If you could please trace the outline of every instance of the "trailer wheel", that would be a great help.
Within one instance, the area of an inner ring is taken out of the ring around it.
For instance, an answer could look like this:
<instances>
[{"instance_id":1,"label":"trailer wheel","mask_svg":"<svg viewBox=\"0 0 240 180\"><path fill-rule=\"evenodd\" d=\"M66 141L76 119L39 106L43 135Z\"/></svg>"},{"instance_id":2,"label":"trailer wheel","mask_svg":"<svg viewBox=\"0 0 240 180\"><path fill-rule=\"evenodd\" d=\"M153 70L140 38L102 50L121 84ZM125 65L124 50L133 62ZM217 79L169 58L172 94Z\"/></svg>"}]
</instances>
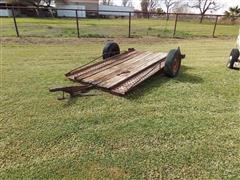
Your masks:
<instances>
[{"instance_id":1,"label":"trailer wheel","mask_svg":"<svg viewBox=\"0 0 240 180\"><path fill-rule=\"evenodd\" d=\"M166 58L166 62L165 64L164 71L165 75L167 75L169 77L175 77L177 76L180 69L182 56L180 50L181 49L171 49Z\"/></svg>"},{"instance_id":2,"label":"trailer wheel","mask_svg":"<svg viewBox=\"0 0 240 180\"><path fill-rule=\"evenodd\" d=\"M227 65L228 68L233 69L234 67L234 63L238 61L239 55L240 53L238 49L232 49L232 51L231 51L229 59Z\"/></svg>"},{"instance_id":3,"label":"trailer wheel","mask_svg":"<svg viewBox=\"0 0 240 180\"><path fill-rule=\"evenodd\" d=\"M113 56L120 54L120 49L118 44L114 42L108 42L105 46L103 50L103 55L102 53L103 59L104 60Z\"/></svg>"}]
</instances>

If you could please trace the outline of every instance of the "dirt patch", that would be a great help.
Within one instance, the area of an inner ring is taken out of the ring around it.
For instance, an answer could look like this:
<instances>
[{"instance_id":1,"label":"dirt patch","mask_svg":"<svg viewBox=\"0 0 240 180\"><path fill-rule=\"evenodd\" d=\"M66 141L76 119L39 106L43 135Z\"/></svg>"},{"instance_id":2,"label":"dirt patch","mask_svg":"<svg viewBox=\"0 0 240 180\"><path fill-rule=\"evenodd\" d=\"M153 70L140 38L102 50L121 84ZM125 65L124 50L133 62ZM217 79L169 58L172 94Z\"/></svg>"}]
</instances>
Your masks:
<instances>
[{"instance_id":1,"label":"dirt patch","mask_svg":"<svg viewBox=\"0 0 240 180\"><path fill-rule=\"evenodd\" d=\"M112 167L108 169L109 174L111 178L112 179L116 179L125 178L129 176L129 174L127 172L120 168L116 167Z\"/></svg>"},{"instance_id":2,"label":"dirt patch","mask_svg":"<svg viewBox=\"0 0 240 180\"><path fill-rule=\"evenodd\" d=\"M10 43L19 44L75 44L90 43L94 43L98 42L100 43L105 42L111 40L113 40L120 43L128 42L129 43L143 43L145 44L147 42L151 43L155 42L159 43L160 42L172 41L176 41L176 39L166 38L150 38L152 37L144 38L79 38L41 38L27 37L21 38L9 37L7 38L5 37L0 38L0 39L2 43L7 43L12 44Z\"/></svg>"},{"instance_id":3,"label":"dirt patch","mask_svg":"<svg viewBox=\"0 0 240 180\"><path fill-rule=\"evenodd\" d=\"M21 44L25 45L34 44L53 44L51 45L57 44L57 45L61 44L65 44L78 45L84 43L104 43L107 41L111 40L115 41L119 43L127 43L132 44L141 43L146 44L159 43L157 44L166 43L172 43L182 41L189 41L189 38L184 39L174 38L160 38L154 37L134 38L79 38L81 39L75 38L44 38L26 37L22 38L10 37L1 37L0 39L1 43L6 44ZM192 38L192 40L203 39L203 38ZM207 40L213 38L205 38ZM225 38L220 38L223 39Z\"/></svg>"}]
</instances>

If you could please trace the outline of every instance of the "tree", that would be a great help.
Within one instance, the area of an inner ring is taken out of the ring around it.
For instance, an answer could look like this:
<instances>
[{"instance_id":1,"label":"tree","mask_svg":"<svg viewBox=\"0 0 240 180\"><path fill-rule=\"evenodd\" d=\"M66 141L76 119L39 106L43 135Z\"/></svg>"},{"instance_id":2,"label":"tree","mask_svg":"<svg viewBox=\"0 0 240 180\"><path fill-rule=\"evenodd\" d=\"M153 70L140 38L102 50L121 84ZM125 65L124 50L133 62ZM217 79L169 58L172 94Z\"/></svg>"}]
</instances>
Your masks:
<instances>
[{"instance_id":1,"label":"tree","mask_svg":"<svg viewBox=\"0 0 240 180\"><path fill-rule=\"evenodd\" d=\"M238 18L235 16L239 16L240 14L240 7L238 6L234 7L230 7L229 10L230 11L225 11L224 15L228 18L232 19L231 20L231 22L233 22Z\"/></svg>"},{"instance_id":2,"label":"tree","mask_svg":"<svg viewBox=\"0 0 240 180\"><path fill-rule=\"evenodd\" d=\"M47 7L50 7L53 2L53 0L42 0L43 2L44 3L45 3Z\"/></svg>"},{"instance_id":3,"label":"tree","mask_svg":"<svg viewBox=\"0 0 240 180\"><path fill-rule=\"evenodd\" d=\"M102 0L101 4L106 5L112 5L112 0Z\"/></svg>"},{"instance_id":4,"label":"tree","mask_svg":"<svg viewBox=\"0 0 240 180\"><path fill-rule=\"evenodd\" d=\"M143 12L150 12L157 8L159 4L159 0L141 0L141 8Z\"/></svg>"},{"instance_id":5,"label":"tree","mask_svg":"<svg viewBox=\"0 0 240 180\"><path fill-rule=\"evenodd\" d=\"M127 7L132 7L132 1L130 0L122 0L122 6Z\"/></svg>"},{"instance_id":6,"label":"tree","mask_svg":"<svg viewBox=\"0 0 240 180\"><path fill-rule=\"evenodd\" d=\"M42 0L45 6L46 5L48 7L51 7L51 4L56 2L53 0ZM54 17L54 14L51 8L49 10L49 11L52 17Z\"/></svg>"},{"instance_id":7,"label":"tree","mask_svg":"<svg viewBox=\"0 0 240 180\"><path fill-rule=\"evenodd\" d=\"M179 1L174 5L173 9L172 7L172 12L177 13L188 13L189 12L189 8L186 4L185 2Z\"/></svg>"},{"instance_id":8,"label":"tree","mask_svg":"<svg viewBox=\"0 0 240 180\"><path fill-rule=\"evenodd\" d=\"M7 2L14 5L18 5L31 6L35 6L36 8L35 10L37 15L39 16L39 8L41 1L42 0L8 0Z\"/></svg>"},{"instance_id":9,"label":"tree","mask_svg":"<svg viewBox=\"0 0 240 180\"><path fill-rule=\"evenodd\" d=\"M161 0L164 4L166 8L167 18L168 21L169 19L169 12L171 8L173 8L178 1L176 0Z\"/></svg>"},{"instance_id":10,"label":"tree","mask_svg":"<svg viewBox=\"0 0 240 180\"><path fill-rule=\"evenodd\" d=\"M159 4L159 0L141 0L141 8L143 12L144 12L143 17L148 17L149 19L149 14L150 16L149 12L154 12L158 6Z\"/></svg>"},{"instance_id":11,"label":"tree","mask_svg":"<svg viewBox=\"0 0 240 180\"><path fill-rule=\"evenodd\" d=\"M39 7L39 6L41 2L41 0L8 0L7 2L11 4L18 5L20 4L28 6L30 5L34 6Z\"/></svg>"},{"instance_id":12,"label":"tree","mask_svg":"<svg viewBox=\"0 0 240 180\"><path fill-rule=\"evenodd\" d=\"M159 0L148 0L150 1L149 4L149 10L150 12L155 10L158 6L159 4Z\"/></svg>"},{"instance_id":13,"label":"tree","mask_svg":"<svg viewBox=\"0 0 240 180\"><path fill-rule=\"evenodd\" d=\"M141 10L144 12L148 12L148 0L141 0Z\"/></svg>"},{"instance_id":14,"label":"tree","mask_svg":"<svg viewBox=\"0 0 240 180\"><path fill-rule=\"evenodd\" d=\"M188 6L192 8L197 8L200 12L201 16L200 23L202 23L204 16L209 10L215 11L221 8L221 5L215 0L192 0L189 4L188 2Z\"/></svg>"},{"instance_id":15,"label":"tree","mask_svg":"<svg viewBox=\"0 0 240 180\"><path fill-rule=\"evenodd\" d=\"M156 11L156 13L161 14L165 13L163 9L161 8L157 8Z\"/></svg>"},{"instance_id":16,"label":"tree","mask_svg":"<svg viewBox=\"0 0 240 180\"><path fill-rule=\"evenodd\" d=\"M31 6L35 6L36 7L35 11L38 17L40 15L39 8L41 6L45 6L50 7L51 5L54 1L55 0L7 0L8 3L15 5ZM54 16L52 10L52 9L47 10L49 11L52 17Z\"/></svg>"}]
</instances>

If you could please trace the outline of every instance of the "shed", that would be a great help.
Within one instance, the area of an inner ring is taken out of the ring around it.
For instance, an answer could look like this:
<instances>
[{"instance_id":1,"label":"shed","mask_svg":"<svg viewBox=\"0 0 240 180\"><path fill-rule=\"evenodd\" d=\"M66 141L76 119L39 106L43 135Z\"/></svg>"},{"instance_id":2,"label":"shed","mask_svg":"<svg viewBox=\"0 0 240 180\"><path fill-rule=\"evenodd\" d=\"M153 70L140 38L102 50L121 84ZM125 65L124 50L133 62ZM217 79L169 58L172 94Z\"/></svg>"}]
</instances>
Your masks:
<instances>
[{"instance_id":1,"label":"shed","mask_svg":"<svg viewBox=\"0 0 240 180\"><path fill-rule=\"evenodd\" d=\"M76 17L76 11L70 10L67 9L78 9L83 11L78 11L78 17L85 18L86 16L85 6L77 4L69 4L63 5L65 4L60 4L57 6L58 7L56 8L61 10L57 10L57 16L60 17ZM64 10L65 9L67 10Z\"/></svg>"},{"instance_id":2,"label":"shed","mask_svg":"<svg viewBox=\"0 0 240 180\"><path fill-rule=\"evenodd\" d=\"M7 9L7 4L8 3L4 0L0 0L0 6L2 7L6 7L6 8L1 8L0 11L0 17L7 17L12 16L12 14L11 10Z\"/></svg>"},{"instance_id":3,"label":"shed","mask_svg":"<svg viewBox=\"0 0 240 180\"><path fill-rule=\"evenodd\" d=\"M79 11L78 13L80 18L81 17L91 16L95 16L97 15L99 0L56 0L55 2L57 10L58 9L74 9L87 10L85 11ZM65 10L62 11L59 11L61 12L57 14L63 15L67 17L73 17L73 13L69 11ZM76 16L74 11L74 17Z\"/></svg>"},{"instance_id":4,"label":"shed","mask_svg":"<svg viewBox=\"0 0 240 180\"><path fill-rule=\"evenodd\" d=\"M129 16L129 12L131 12L131 16L134 16L134 8L132 7L115 6L105 5L99 5L99 15L112 16Z\"/></svg>"}]
</instances>

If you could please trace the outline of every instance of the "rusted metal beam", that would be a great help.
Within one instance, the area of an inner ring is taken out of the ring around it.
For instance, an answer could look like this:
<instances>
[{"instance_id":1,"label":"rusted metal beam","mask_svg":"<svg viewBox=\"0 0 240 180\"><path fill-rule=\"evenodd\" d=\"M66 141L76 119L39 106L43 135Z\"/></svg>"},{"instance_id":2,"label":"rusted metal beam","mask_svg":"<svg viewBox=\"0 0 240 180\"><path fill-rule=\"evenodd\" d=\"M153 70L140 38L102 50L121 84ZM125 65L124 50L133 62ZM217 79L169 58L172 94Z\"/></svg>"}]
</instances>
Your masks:
<instances>
[{"instance_id":1,"label":"rusted metal beam","mask_svg":"<svg viewBox=\"0 0 240 180\"><path fill-rule=\"evenodd\" d=\"M78 38L80 38L80 32L79 27L79 23L78 10L76 10L76 20L77 30Z\"/></svg>"},{"instance_id":2,"label":"rusted metal beam","mask_svg":"<svg viewBox=\"0 0 240 180\"><path fill-rule=\"evenodd\" d=\"M179 15L177 13L176 15L174 28L173 37L175 37L176 33L177 26L178 18Z\"/></svg>"},{"instance_id":3,"label":"rusted metal beam","mask_svg":"<svg viewBox=\"0 0 240 180\"><path fill-rule=\"evenodd\" d=\"M131 17L132 15L130 11L129 13L129 26L128 33L128 37L131 38Z\"/></svg>"},{"instance_id":4,"label":"rusted metal beam","mask_svg":"<svg viewBox=\"0 0 240 180\"><path fill-rule=\"evenodd\" d=\"M14 8L12 8L12 14L14 22L15 29L17 37L20 37L18 28L17 24L16 19Z\"/></svg>"},{"instance_id":5,"label":"rusted metal beam","mask_svg":"<svg viewBox=\"0 0 240 180\"><path fill-rule=\"evenodd\" d=\"M216 16L214 27L212 36L214 39L215 36L216 28L219 16Z\"/></svg>"}]
</instances>

